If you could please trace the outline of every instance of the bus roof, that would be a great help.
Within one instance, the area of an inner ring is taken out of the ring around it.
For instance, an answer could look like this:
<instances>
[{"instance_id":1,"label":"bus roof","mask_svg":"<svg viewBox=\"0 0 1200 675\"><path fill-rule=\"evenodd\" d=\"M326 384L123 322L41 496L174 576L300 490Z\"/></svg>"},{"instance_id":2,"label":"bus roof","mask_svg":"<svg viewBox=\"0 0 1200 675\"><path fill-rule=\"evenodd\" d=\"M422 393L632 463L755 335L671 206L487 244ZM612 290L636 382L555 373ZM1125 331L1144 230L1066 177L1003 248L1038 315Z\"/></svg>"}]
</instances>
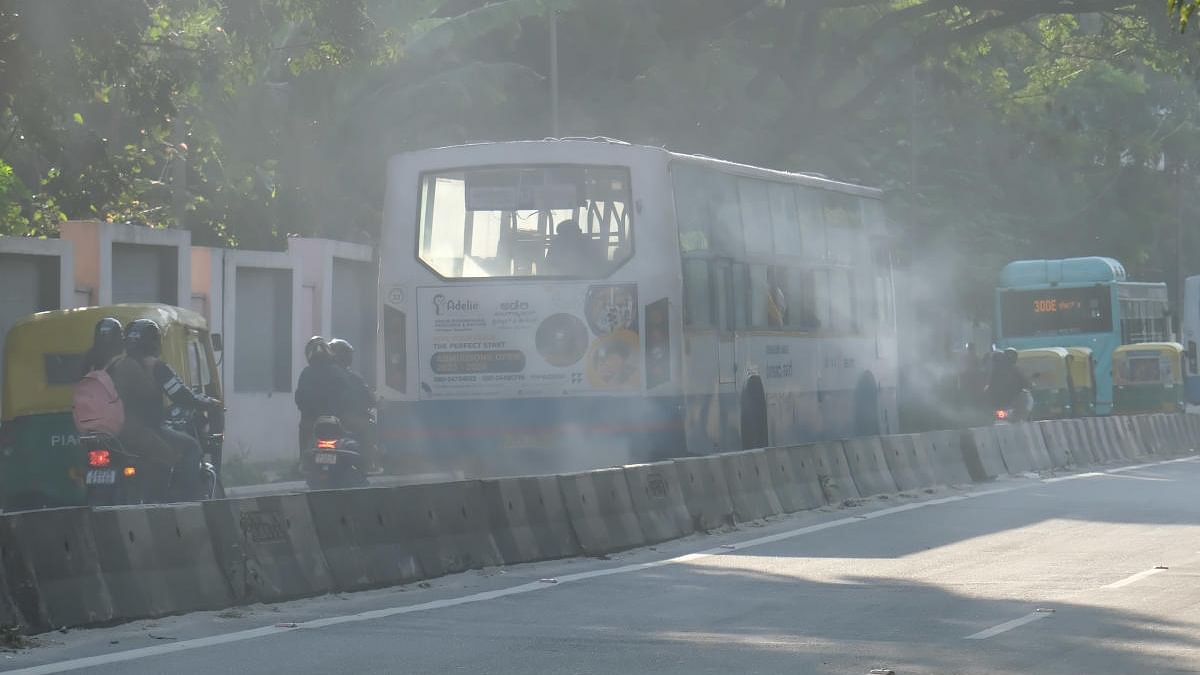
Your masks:
<instances>
[{"instance_id":1,"label":"bus roof","mask_svg":"<svg viewBox=\"0 0 1200 675\"><path fill-rule=\"evenodd\" d=\"M1126 280L1126 273L1122 264L1115 259L1104 257L1093 256L1053 260L1024 260L1011 262L1004 267L1001 273L1001 287L1013 287L1085 283L1121 282Z\"/></svg>"},{"instance_id":2,"label":"bus roof","mask_svg":"<svg viewBox=\"0 0 1200 675\"><path fill-rule=\"evenodd\" d=\"M661 154L667 158L705 165L712 168L742 175L786 181L823 189L843 192L871 198L881 198L883 193L880 189L830 179L813 173L789 172L753 166L700 155L673 152L664 148L634 144L610 138L599 137L595 138L572 138L482 142L410 151L397 154L394 158L411 158L422 159L450 155L462 155L464 150L493 148L506 150L502 153L510 162L519 163L517 151L540 147L579 148L593 147L618 148L622 147L636 152Z\"/></svg>"}]
</instances>

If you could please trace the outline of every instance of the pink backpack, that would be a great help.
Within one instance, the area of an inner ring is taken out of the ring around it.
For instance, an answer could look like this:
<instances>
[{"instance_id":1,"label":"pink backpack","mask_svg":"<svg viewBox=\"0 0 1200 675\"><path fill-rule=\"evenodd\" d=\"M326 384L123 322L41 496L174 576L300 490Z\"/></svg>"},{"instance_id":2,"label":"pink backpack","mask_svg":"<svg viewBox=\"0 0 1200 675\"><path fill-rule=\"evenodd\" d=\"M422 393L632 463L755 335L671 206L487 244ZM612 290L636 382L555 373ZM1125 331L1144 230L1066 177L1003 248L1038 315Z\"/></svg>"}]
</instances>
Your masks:
<instances>
[{"instance_id":1,"label":"pink backpack","mask_svg":"<svg viewBox=\"0 0 1200 675\"><path fill-rule=\"evenodd\" d=\"M125 414L123 403L107 370L98 369L90 372L76 385L73 394L73 412L76 429L80 433L103 433L115 436L122 431L125 421Z\"/></svg>"}]
</instances>

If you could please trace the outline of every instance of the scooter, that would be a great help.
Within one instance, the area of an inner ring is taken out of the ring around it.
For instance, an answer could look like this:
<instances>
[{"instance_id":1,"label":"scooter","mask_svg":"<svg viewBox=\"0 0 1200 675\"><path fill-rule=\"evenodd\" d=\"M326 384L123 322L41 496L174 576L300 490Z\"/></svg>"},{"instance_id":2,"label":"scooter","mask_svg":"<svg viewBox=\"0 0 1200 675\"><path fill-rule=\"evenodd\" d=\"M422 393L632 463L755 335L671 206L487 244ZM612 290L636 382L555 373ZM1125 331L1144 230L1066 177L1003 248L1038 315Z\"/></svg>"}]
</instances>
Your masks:
<instances>
[{"instance_id":1,"label":"scooter","mask_svg":"<svg viewBox=\"0 0 1200 675\"><path fill-rule=\"evenodd\" d=\"M345 430L339 418L331 416L317 418L314 427L314 445L309 451L305 469L307 486L312 490L358 487L367 486L366 459L360 450L359 442Z\"/></svg>"}]
</instances>

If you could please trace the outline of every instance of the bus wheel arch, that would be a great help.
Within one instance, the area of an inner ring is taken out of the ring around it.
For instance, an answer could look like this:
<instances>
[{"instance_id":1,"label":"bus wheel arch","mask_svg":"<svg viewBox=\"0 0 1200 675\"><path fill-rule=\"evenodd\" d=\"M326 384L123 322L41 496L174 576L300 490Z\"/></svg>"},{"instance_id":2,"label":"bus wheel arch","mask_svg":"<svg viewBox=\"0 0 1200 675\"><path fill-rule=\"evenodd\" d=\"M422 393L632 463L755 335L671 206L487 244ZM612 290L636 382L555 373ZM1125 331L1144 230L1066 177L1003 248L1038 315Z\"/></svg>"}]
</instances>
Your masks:
<instances>
[{"instance_id":1,"label":"bus wheel arch","mask_svg":"<svg viewBox=\"0 0 1200 675\"><path fill-rule=\"evenodd\" d=\"M765 389L761 379L758 375L752 375L747 381L742 391L740 405L741 420L740 433L743 449L751 449L767 447L769 443L769 435Z\"/></svg>"},{"instance_id":2,"label":"bus wheel arch","mask_svg":"<svg viewBox=\"0 0 1200 675\"><path fill-rule=\"evenodd\" d=\"M859 376L854 395L854 415L853 420L855 435L864 436L878 435L880 431L880 411L879 388L877 379L870 370L864 370Z\"/></svg>"}]
</instances>

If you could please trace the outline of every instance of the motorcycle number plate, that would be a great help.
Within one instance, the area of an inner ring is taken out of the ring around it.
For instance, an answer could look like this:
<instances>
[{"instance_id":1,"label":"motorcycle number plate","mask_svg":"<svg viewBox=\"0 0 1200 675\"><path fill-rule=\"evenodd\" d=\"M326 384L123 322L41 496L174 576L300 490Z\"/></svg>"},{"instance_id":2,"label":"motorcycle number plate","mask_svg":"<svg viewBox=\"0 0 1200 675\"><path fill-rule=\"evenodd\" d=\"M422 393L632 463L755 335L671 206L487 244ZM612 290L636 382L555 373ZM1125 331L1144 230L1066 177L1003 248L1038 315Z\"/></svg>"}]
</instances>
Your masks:
<instances>
[{"instance_id":1,"label":"motorcycle number plate","mask_svg":"<svg viewBox=\"0 0 1200 675\"><path fill-rule=\"evenodd\" d=\"M95 469L93 470L88 470L86 474L86 484L91 485L109 485L115 483L116 473L116 469Z\"/></svg>"},{"instance_id":2,"label":"motorcycle number plate","mask_svg":"<svg viewBox=\"0 0 1200 675\"><path fill-rule=\"evenodd\" d=\"M315 462L318 464L337 464L337 457L336 453L317 453L315 456Z\"/></svg>"}]
</instances>

